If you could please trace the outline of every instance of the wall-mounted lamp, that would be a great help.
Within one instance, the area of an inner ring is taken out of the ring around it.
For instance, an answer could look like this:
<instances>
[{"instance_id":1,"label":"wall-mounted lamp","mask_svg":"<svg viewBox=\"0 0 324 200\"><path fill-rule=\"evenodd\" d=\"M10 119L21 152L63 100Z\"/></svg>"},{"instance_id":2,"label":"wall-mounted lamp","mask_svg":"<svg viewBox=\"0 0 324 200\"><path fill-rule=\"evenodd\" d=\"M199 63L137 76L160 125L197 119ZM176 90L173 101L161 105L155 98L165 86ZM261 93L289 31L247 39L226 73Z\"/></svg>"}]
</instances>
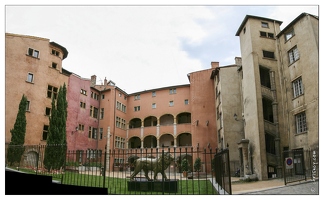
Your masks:
<instances>
[{"instance_id":1,"label":"wall-mounted lamp","mask_svg":"<svg viewBox=\"0 0 324 200\"><path fill-rule=\"evenodd\" d=\"M199 120L196 120L196 126L198 126Z\"/></svg>"},{"instance_id":2,"label":"wall-mounted lamp","mask_svg":"<svg viewBox=\"0 0 324 200\"><path fill-rule=\"evenodd\" d=\"M239 120L237 117L237 115L238 114L234 113L234 119L237 121L244 121L244 114L242 114L242 120Z\"/></svg>"},{"instance_id":3,"label":"wall-mounted lamp","mask_svg":"<svg viewBox=\"0 0 324 200\"><path fill-rule=\"evenodd\" d=\"M206 121L206 126L210 125L209 124L209 120Z\"/></svg>"},{"instance_id":4,"label":"wall-mounted lamp","mask_svg":"<svg viewBox=\"0 0 324 200\"><path fill-rule=\"evenodd\" d=\"M72 134L77 131L78 131L78 127L75 127L75 131L72 131Z\"/></svg>"}]
</instances>

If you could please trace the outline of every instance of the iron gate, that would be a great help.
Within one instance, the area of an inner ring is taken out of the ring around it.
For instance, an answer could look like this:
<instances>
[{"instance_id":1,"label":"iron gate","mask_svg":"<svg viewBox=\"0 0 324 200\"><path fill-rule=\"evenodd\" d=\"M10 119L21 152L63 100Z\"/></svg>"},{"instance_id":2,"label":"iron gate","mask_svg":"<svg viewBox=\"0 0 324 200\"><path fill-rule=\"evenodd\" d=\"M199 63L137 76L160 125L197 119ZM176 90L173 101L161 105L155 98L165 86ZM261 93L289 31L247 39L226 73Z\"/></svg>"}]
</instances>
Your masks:
<instances>
[{"instance_id":1,"label":"iron gate","mask_svg":"<svg viewBox=\"0 0 324 200\"><path fill-rule=\"evenodd\" d=\"M216 183L217 183L218 187L219 194L232 194L231 181L230 167L229 150L227 149L221 151L216 153L214 157L214 161L215 163L214 167Z\"/></svg>"}]
</instances>

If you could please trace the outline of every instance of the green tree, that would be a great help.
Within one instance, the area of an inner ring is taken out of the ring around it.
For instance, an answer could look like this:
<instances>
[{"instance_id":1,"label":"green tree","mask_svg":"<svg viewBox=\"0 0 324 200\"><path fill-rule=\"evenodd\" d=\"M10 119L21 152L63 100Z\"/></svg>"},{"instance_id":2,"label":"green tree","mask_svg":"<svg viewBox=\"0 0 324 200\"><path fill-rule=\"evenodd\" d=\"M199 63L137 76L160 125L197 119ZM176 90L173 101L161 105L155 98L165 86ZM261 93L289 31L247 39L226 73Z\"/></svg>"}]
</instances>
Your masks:
<instances>
[{"instance_id":1,"label":"green tree","mask_svg":"<svg viewBox=\"0 0 324 200\"><path fill-rule=\"evenodd\" d=\"M61 85L57 97L57 101L52 97L52 106L49 127L47 141L44 158L44 165L47 170L54 169L60 169L63 165L65 160L66 152L66 125L67 111L66 90L66 86L64 82L63 88Z\"/></svg>"},{"instance_id":2,"label":"green tree","mask_svg":"<svg viewBox=\"0 0 324 200\"><path fill-rule=\"evenodd\" d=\"M201 164L202 166L201 161L202 160L198 157L197 157L194 164L194 169L197 173L198 172L201 170Z\"/></svg>"},{"instance_id":3,"label":"green tree","mask_svg":"<svg viewBox=\"0 0 324 200\"><path fill-rule=\"evenodd\" d=\"M14 126L14 128L10 130L11 134L11 141L9 145L7 155L7 159L10 165L11 165L16 162L18 162L19 163L24 152L24 146L23 146L25 141L26 127L27 122L26 121L26 115L27 98L23 95L19 104L19 108Z\"/></svg>"}]
</instances>

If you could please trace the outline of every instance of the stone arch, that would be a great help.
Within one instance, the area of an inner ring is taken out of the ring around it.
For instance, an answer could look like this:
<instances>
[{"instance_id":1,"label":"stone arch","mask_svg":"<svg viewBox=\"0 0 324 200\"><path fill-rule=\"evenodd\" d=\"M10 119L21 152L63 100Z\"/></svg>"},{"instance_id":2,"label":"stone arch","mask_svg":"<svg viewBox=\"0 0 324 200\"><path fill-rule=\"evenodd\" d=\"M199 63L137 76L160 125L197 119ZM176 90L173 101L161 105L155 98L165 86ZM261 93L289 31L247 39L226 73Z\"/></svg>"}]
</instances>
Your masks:
<instances>
[{"instance_id":1,"label":"stone arch","mask_svg":"<svg viewBox=\"0 0 324 200\"><path fill-rule=\"evenodd\" d=\"M146 148L156 148L157 146L157 140L156 136L152 135L149 135L145 137L143 141L143 147Z\"/></svg>"},{"instance_id":2,"label":"stone arch","mask_svg":"<svg viewBox=\"0 0 324 200\"><path fill-rule=\"evenodd\" d=\"M184 133L178 134L177 137L176 142L177 140L177 145L178 147L185 146L192 146L192 137L191 133L185 132Z\"/></svg>"},{"instance_id":3,"label":"stone arch","mask_svg":"<svg viewBox=\"0 0 324 200\"><path fill-rule=\"evenodd\" d=\"M142 122L140 118L134 118L130 120L129 123L129 129L136 128L140 128L142 124Z\"/></svg>"},{"instance_id":4,"label":"stone arch","mask_svg":"<svg viewBox=\"0 0 324 200\"><path fill-rule=\"evenodd\" d=\"M160 120L160 124L161 126L166 125L173 125L174 123L174 116L171 114L165 114L161 116L159 122Z\"/></svg>"},{"instance_id":5,"label":"stone arch","mask_svg":"<svg viewBox=\"0 0 324 200\"><path fill-rule=\"evenodd\" d=\"M177 124L190 123L191 123L191 113L187 112L181 112L183 113L179 113L177 116Z\"/></svg>"},{"instance_id":6,"label":"stone arch","mask_svg":"<svg viewBox=\"0 0 324 200\"><path fill-rule=\"evenodd\" d=\"M128 148L131 149L137 148L141 148L141 140L138 136L134 136L130 138L129 137L128 144Z\"/></svg>"},{"instance_id":7,"label":"stone arch","mask_svg":"<svg viewBox=\"0 0 324 200\"><path fill-rule=\"evenodd\" d=\"M144 121L144 127L157 126L157 117L153 116L149 116L145 118Z\"/></svg>"},{"instance_id":8,"label":"stone arch","mask_svg":"<svg viewBox=\"0 0 324 200\"><path fill-rule=\"evenodd\" d=\"M174 145L174 136L170 133L164 133L166 134L162 134L159 138L159 141L160 147L173 147Z\"/></svg>"}]
</instances>

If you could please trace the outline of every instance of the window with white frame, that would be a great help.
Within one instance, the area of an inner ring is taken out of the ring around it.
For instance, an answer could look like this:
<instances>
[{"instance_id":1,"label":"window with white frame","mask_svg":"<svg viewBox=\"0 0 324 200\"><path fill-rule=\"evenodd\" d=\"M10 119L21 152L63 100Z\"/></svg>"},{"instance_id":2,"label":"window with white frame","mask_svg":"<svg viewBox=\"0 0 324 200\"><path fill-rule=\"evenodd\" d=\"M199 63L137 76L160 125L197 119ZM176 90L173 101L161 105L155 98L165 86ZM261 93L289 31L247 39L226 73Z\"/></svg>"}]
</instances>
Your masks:
<instances>
[{"instance_id":1,"label":"window with white frame","mask_svg":"<svg viewBox=\"0 0 324 200\"><path fill-rule=\"evenodd\" d=\"M48 85L47 93L47 97L49 98L53 98L56 99L57 98L58 88L50 85Z\"/></svg>"},{"instance_id":2,"label":"window with white frame","mask_svg":"<svg viewBox=\"0 0 324 200\"><path fill-rule=\"evenodd\" d=\"M267 22L261 22L261 27L265 28L269 28L269 26Z\"/></svg>"},{"instance_id":3,"label":"window with white frame","mask_svg":"<svg viewBox=\"0 0 324 200\"><path fill-rule=\"evenodd\" d=\"M291 64L298 60L299 58L299 52L297 48L297 46L293 47L290 51L288 51L289 60L289 64Z\"/></svg>"},{"instance_id":4,"label":"window with white frame","mask_svg":"<svg viewBox=\"0 0 324 200\"><path fill-rule=\"evenodd\" d=\"M303 89L302 78L300 77L298 78L292 82L293 86L293 92L294 98L295 98L303 94L304 93Z\"/></svg>"},{"instance_id":5,"label":"window with white frame","mask_svg":"<svg viewBox=\"0 0 324 200\"><path fill-rule=\"evenodd\" d=\"M137 111L140 111L140 106L135 106L134 109L135 113Z\"/></svg>"},{"instance_id":6,"label":"window with white frame","mask_svg":"<svg viewBox=\"0 0 324 200\"><path fill-rule=\"evenodd\" d=\"M156 96L156 92L154 90L152 93L152 97L155 97Z\"/></svg>"},{"instance_id":7,"label":"window with white frame","mask_svg":"<svg viewBox=\"0 0 324 200\"><path fill-rule=\"evenodd\" d=\"M103 128L100 128L99 131L99 139L102 140L103 138Z\"/></svg>"},{"instance_id":8,"label":"window with white frame","mask_svg":"<svg viewBox=\"0 0 324 200\"><path fill-rule=\"evenodd\" d=\"M189 104L189 100L187 99L185 99L184 102L185 105L188 105Z\"/></svg>"},{"instance_id":9,"label":"window with white frame","mask_svg":"<svg viewBox=\"0 0 324 200\"><path fill-rule=\"evenodd\" d=\"M48 125L44 125L43 128L42 140L47 140L49 126Z\"/></svg>"},{"instance_id":10,"label":"window with white frame","mask_svg":"<svg viewBox=\"0 0 324 200\"><path fill-rule=\"evenodd\" d=\"M101 108L100 113L100 119L103 119L104 117L104 108Z\"/></svg>"},{"instance_id":11,"label":"window with white frame","mask_svg":"<svg viewBox=\"0 0 324 200\"><path fill-rule=\"evenodd\" d=\"M173 101L169 101L169 105L170 107L174 106L174 102Z\"/></svg>"},{"instance_id":12,"label":"window with white frame","mask_svg":"<svg viewBox=\"0 0 324 200\"><path fill-rule=\"evenodd\" d=\"M26 107L26 111L30 111L30 101L27 100Z\"/></svg>"},{"instance_id":13,"label":"window with white frame","mask_svg":"<svg viewBox=\"0 0 324 200\"><path fill-rule=\"evenodd\" d=\"M176 94L176 88L171 88L173 89L169 89L169 94Z\"/></svg>"},{"instance_id":14,"label":"window with white frame","mask_svg":"<svg viewBox=\"0 0 324 200\"><path fill-rule=\"evenodd\" d=\"M27 78L27 82L33 83L34 75L32 73L28 73Z\"/></svg>"},{"instance_id":15,"label":"window with white frame","mask_svg":"<svg viewBox=\"0 0 324 200\"><path fill-rule=\"evenodd\" d=\"M28 48L27 55L37 58L39 57L39 51L31 48Z\"/></svg>"},{"instance_id":16,"label":"window with white frame","mask_svg":"<svg viewBox=\"0 0 324 200\"><path fill-rule=\"evenodd\" d=\"M285 40L287 41L294 36L294 29L292 29L288 30L285 34Z\"/></svg>"},{"instance_id":17,"label":"window with white frame","mask_svg":"<svg viewBox=\"0 0 324 200\"><path fill-rule=\"evenodd\" d=\"M152 103L152 108L155 109L156 107L156 103Z\"/></svg>"},{"instance_id":18,"label":"window with white frame","mask_svg":"<svg viewBox=\"0 0 324 200\"><path fill-rule=\"evenodd\" d=\"M59 56L60 54L60 52L54 49L52 49L52 54L56 56Z\"/></svg>"},{"instance_id":19,"label":"window with white frame","mask_svg":"<svg viewBox=\"0 0 324 200\"><path fill-rule=\"evenodd\" d=\"M83 89L81 89L80 92L81 94L86 95L87 95L87 91Z\"/></svg>"},{"instance_id":20,"label":"window with white frame","mask_svg":"<svg viewBox=\"0 0 324 200\"><path fill-rule=\"evenodd\" d=\"M134 96L134 100L139 100L140 98L140 94Z\"/></svg>"},{"instance_id":21,"label":"window with white frame","mask_svg":"<svg viewBox=\"0 0 324 200\"><path fill-rule=\"evenodd\" d=\"M307 131L306 116L305 112L301 112L303 113L300 113L296 115L295 116L296 124L296 128L297 134L302 133Z\"/></svg>"}]
</instances>

